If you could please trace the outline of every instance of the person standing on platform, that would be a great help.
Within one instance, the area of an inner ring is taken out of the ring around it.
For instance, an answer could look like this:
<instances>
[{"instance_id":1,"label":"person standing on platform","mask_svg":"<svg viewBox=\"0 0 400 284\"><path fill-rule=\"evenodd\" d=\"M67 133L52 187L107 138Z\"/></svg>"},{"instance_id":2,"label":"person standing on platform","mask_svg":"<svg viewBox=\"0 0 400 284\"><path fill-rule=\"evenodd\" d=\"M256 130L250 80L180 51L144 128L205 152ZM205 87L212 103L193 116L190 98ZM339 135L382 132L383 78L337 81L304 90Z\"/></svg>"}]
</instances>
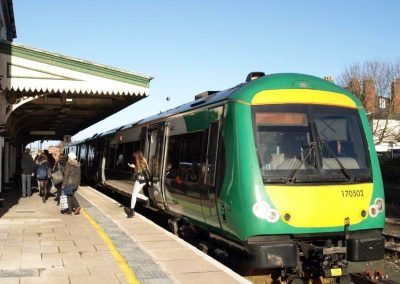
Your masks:
<instances>
[{"instance_id":1,"label":"person standing on platform","mask_svg":"<svg viewBox=\"0 0 400 284\"><path fill-rule=\"evenodd\" d=\"M133 164L129 163L128 162L128 166L134 169L136 175L136 179L134 183L131 199L131 203L130 208L124 206L124 210L127 215L127 218L132 218L135 214L134 210L137 198L137 196L144 186L149 183L150 175L149 167L145 158L141 151L137 151L133 153Z\"/></svg>"},{"instance_id":2,"label":"person standing on platform","mask_svg":"<svg viewBox=\"0 0 400 284\"><path fill-rule=\"evenodd\" d=\"M31 155L30 154L30 149L26 148L22 157L21 162L21 173L22 193L22 197L32 196L31 195L31 179L33 175L35 167L35 163Z\"/></svg>"},{"instance_id":3,"label":"person standing on platform","mask_svg":"<svg viewBox=\"0 0 400 284\"><path fill-rule=\"evenodd\" d=\"M66 165L67 161L67 158L65 154L63 153L62 152L59 156L59 160L58 161L60 168L64 169Z\"/></svg>"},{"instance_id":4,"label":"person standing on platform","mask_svg":"<svg viewBox=\"0 0 400 284\"><path fill-rule=\"evenodd\" d=\"M35 164L37 164L39 159L43 153L43 151L39 149L37 152L37 153L34 159Z\"/></svg>"},{"instance_id":5,"label":"person standing on platform","mask_svg":"<svg viewBox=\"0 0 400 284\"><path fill-rule=\"evenodd\" d=\"M67 161L66 156L64 153L60 153L58 161L55 164L54 169L53 167L53 172L60 171L63 173L64 173L64 169ZM57 201L57 205L59 205L59 201L61 193L62 187L62 183L55 185L56 189L57 189L56 196L54 200Z\"/></svg>"},{"instance_id":6,"label":"person standing on platform","mask_svg":"<svg viewBox=\"0 0 400 284\"><path fill-rule=\"evenodd\" d=\"M49 149L46 149L42 152L46 155L48 163L49 163L50 168L54 168L55 162L54 156L47 150Z\"/></svg>"},{"instance_id":7,"label":"person standing on platform","mask_svg":"<svg viewBox=\"0 0 400 284\"><path fill-rule=\"evenodd\" d=\"M47 186L50 173L50 167L46 155L42 154L39 158L37 163L36 166L36 177L38 181L39 190L39 194L42 198L43 203L45 203L46 202L48 193Z\"/></svg>"},{"instance_id":8,"label":"person standing on platform","mask_svg":"<svg viewBox=\"0 0 400 284\"><path fill-rule=\"evenodd\" d=\"M80 184L81 178L81 171L80 164L77 160L76 154L73 152L68 153L68 159L65 166L64 171L64 178L63 182L62 189L65 195L67 195L68 205L68 209L63 212L65 214L71 214L72 212L76 215L80 213L81 208L75 196L74 195L78 188Z\"/></svg>"}]
</instances>

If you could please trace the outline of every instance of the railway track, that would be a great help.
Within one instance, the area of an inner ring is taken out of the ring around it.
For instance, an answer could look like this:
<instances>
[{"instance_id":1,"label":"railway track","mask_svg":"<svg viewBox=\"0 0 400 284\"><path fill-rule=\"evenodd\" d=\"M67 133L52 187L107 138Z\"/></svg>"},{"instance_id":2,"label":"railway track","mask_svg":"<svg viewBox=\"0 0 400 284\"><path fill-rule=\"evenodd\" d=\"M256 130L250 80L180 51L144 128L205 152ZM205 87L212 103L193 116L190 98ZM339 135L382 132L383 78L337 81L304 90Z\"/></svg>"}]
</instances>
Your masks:
<instances>
[{"instance_id":1,"label":"railway track","mask_svg":"<svg viewBox=\"0 0 400 284\"><path fill-rule=\"evenodd\" d=\"M397 259L400 257L400 233L397 232L385 231L383 234L385 238L385 253L388 255Z\"/></svg>"},{"instance_id":2,"label":"railway track","mask_svg":"<svg viewBox=\"0 0 400 284\"><path fill-rule=\"evenodd\" d=\"M386 260L391 259L390 263L396 263L400 256L400 219L395 219L387 218L385 223L385 231L382 233L385 238L385 256ZM391 284L399 284L399 282L390 279L388 275L383 272L385 271L377 270L373 271L367 269L366 271L358 273L350 273L351 282L358 284L384 284L382 283Z\"/></svg>"},{"instance_id":3,"label":"railway track","mask_svg":"<svg viewBox=\"0 0 400 284\"><path fill-rule=\"evenodd\" d=\"M387 275L377 271L374 272L354 273L350 273L351 282L357 284L399 284L399 283L390 279Z\"/></svg>"}]
</instances>

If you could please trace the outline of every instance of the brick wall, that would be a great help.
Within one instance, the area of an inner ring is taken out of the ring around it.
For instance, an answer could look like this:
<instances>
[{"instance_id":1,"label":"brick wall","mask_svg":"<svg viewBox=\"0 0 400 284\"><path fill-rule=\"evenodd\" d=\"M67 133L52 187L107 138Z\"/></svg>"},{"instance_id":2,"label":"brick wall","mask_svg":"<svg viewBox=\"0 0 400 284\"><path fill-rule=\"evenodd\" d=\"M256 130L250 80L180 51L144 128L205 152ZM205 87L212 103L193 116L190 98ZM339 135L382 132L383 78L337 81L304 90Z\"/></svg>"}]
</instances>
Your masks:
<instances>
[{"instance_id":1,"label":"brick wall","mask_svg":"<svg viewBox=\"0 0 400 284\"><path fill-rule=\"evenodd\" d=\"M375 89L374 82L372 79L365 79L363 82L364 103L364 106L367 112L373 114L376 112L377 101L375 93Z\"/></svg>"},{"instance_id":2,"label":"brick wall","mask_svg":"<svg viewBox=\"0 0 400 284\"><path fill-rule=\"evenodd\" d=\"M392 83L392 90L393 108L393 112L396 113L400 113L400 79L395 79Z\"/></svg>"}]
</instances>

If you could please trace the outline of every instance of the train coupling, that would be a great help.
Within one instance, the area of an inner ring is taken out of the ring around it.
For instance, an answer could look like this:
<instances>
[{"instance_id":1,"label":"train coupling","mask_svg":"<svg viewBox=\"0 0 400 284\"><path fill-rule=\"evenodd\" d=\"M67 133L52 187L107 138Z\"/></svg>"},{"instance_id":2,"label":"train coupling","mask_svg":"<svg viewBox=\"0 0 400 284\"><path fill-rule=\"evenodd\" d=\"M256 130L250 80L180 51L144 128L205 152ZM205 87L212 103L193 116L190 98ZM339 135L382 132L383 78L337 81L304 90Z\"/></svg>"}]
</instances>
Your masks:
<instances>
[{"instance_id":1,"label":"train coupling","mask_svg":"<svg viewBox=\"0 0 400 284\"><path fill-rule=\"evenodd\" d=\"M348 275L347 266L348 264L346 258L346 247L333 247L325 248L303 243L300 245L302 253L301 259L302 267L302 273L305 277L313 279L320 277L327 278L340 278L344 276Z\"/></svg>"}]
</instances>

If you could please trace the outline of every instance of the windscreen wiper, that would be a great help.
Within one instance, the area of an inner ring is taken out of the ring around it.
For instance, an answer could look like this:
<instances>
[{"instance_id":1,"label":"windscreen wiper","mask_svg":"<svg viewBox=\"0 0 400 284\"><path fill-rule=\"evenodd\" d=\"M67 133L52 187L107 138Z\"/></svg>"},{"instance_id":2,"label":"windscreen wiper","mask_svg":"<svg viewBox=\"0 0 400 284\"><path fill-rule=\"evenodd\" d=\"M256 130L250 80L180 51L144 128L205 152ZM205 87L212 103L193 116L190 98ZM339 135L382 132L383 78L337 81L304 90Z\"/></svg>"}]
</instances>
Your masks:
<instances>
[{"instance_id":1,"label":"windscreen wiper","mask_svg":"<svg viewBox=\"0 0 400 284\"><path fill-rule=\"evenodd\" d=\"M347 179L349 181L355 180L354 179L349 172L343 165L338 158L333 152L330 148L326 141L327 140L323 140L318 137L317 138L318 143L324 145L328 151L335 160L339 165L341 169L342 172Z\"/></svg>"},{"instance_id":2,"label":"windscreen wiper","mask_svg":"<svg viewBox=\"0 0 400 284\"><path fill-rule=\"evenodd\" d=\"M294 180L295 175L297 174L301 167L307 159L309 155L310 155L312 151L315 147L317 143L313 142L311 142L308 148L305 156L301 161L291 172L288 176L286 180L286 182L293 182Z\"/></svg>"}]
</instances>

